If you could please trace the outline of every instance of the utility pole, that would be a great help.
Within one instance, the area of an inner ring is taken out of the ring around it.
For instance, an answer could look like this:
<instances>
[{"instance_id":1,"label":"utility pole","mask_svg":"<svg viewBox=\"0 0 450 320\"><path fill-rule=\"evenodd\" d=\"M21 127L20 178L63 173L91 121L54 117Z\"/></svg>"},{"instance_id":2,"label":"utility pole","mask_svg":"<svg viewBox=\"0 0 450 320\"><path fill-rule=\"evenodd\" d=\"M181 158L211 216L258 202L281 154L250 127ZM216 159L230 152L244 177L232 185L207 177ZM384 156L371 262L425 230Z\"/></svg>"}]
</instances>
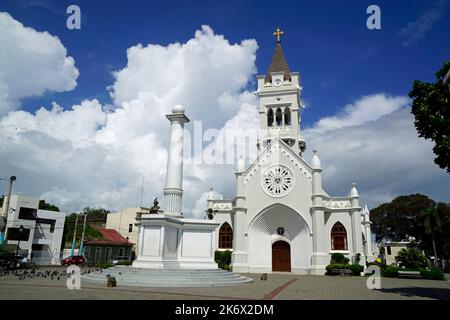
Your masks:
<instances>
[{"instance_id":1,"label":"utility pole","mask_svg":"<svg viewBox=\"0 0 450 320\"><path fill-rule=\"evenodd\" d=\"M81 256L83 255L84 248L83 243L84 243L84 239L86 224L87 217L87 213L85 213L84 218L84 222L82 234L81 242L78 255Z\"/></svg>"},{"instance_id":2,"label":"utility pole","mask_svg":"<svg viewBox=\"0 0 450 320\"><path fill-rule=\"evenodd\" d=\"M76 241L76 233L78 221L78 214L76 214L75 228L74 229L72 245L71 252L71 256L74 256L74 253Z\"/></svg>"},{"instance_id":3,"label":"utility pole","mask_svg":"<svg viewBox=\"0 0 450 320\"><path fill-rule=\"evenodd\" d=\"M0 244L2 244L4 240L5 238L6 240L6 232L7 218L9 214L10 204L10 200L12 192L13 182L17 180L18 179L14 176L9 177L8 195L7 193L6 203L4 207L6 211L3 211L0 223Z\"/></svg>"}]
</instances>

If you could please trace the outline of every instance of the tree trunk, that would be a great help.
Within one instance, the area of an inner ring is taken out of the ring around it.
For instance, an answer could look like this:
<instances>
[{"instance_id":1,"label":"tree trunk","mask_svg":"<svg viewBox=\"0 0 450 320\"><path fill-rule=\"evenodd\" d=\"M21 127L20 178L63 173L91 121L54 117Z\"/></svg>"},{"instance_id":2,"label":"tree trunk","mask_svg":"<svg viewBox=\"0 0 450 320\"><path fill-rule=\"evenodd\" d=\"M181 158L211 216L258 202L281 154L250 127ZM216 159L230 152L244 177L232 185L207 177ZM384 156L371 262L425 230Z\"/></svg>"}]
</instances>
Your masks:
<instances>
[{"instance_id":1,"label":"tree trunk","mask_svg":"<svg viewBox=\"0 0 450 320\"><path fill-rule=\"evenodd\" d=\"M431 232L432 241L434 253L434 257L435 257L434 261L434 265L437 269L438 266L438 262L437 260L438 260L436 248L433 232Z\"/></svg>"}]
</instances>

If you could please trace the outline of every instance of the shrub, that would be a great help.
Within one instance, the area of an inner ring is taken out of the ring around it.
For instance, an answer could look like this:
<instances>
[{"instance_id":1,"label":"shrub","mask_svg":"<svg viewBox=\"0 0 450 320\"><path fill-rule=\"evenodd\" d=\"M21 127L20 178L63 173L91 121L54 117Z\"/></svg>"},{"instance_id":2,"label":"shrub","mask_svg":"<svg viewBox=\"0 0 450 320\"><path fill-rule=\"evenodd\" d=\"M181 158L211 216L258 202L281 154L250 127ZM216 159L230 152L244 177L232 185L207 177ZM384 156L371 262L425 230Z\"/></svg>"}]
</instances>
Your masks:
<instances>
[{"instance_id":1,"label":"shrub","mask_svg":"<svg viewBox=\"0 0 450 320\"><path fill-rule=\"evenodd\" d=\"M364 271L364 267L358 264L353 264L348 267L352 270L354 276L360 276L363 271Z\"/></svg>"},{"instance_id":2,"label":"shrub","mask_svg":"<svg viewBox=\"0 0 450 320\"><path fill-rule=\"evenodd\" d=\"M119 265L130 266L132 263L130 261L126 260L122 261L120 261L116 264Z\"/></svg>"},{"instance_id":3,"label":"shrub","mask_svg":"<svg viewBox=\"0 0 450 320\"><path fill-rule=\"evenodd\" d=\"M109 263L99 263L95 265L96 268L105 269L109 269L107 268L113 267L113 265Z\"/></svg>"},{"instance_id":4,"label":"shrub","mask_svg":"<svg viewBox=\"0 0 450 320\"><path fill-rule=\"evenodd\" d=\"M426 279L433 280L444 280L444 275L442 271L436 268L432 268L429 270L423 270L425 269L420 270L421 272L421 276Z\"/></svg>"},{"instance_id":5,"label":"shrub","mask_svg":"<svg viewBox=\"0 0 450 320\"><path fill-rule=\"evenodd\" d=\"M384 269L386 270L382 270L382 275L383 277L394 278L398 277L398 274L399 268L394 266L388 266Z\"/></svg>"},{"instance_id":6,"label":"shrub","mask_svg":"<svg viewBox=\"0 0 450 320\"><path fill-rule=\"evenodd\" d=\"M349 259L345 257L342 253L334 253L331 255L331 259L330 264L340 264L347 265L349 263Z\"/></svg>"},{"instance_id":7,"label":"shrub","mask_svg":"<svg viewBox=\"0 0 450 320\"><path fill-rule=\"evenodd\" d=\"M218 264L219 268L226 270L230 270L231 260L231 255L232 255L231 251L227 250L225 251L216 251L215 254L215 262Z\"/></svg>"},{"instance_id":8,"label":"shrub","mask_svg":"<svg viewBox=\"0 0 450 320\"><path fill-rule=\"evenodd\" d=\"M348 269L352 271L353 275L358 276L360 276L361 272L363 272L364 268L363 266L356 264L348 265L350 264L331 264L327 266L326 265L327 275L331 275L332 274L332 270L339 269Z\"/></svg>"},{"instance_id":9,"label":"shrub","mask_svg":"<svg viewBox=\"0 0 450 320\"><path fill-rule=\"evenodd\" d=\"M406 249L402 249L395 258L396 262L402 267L413 269L425 268L427 265L426 257L424 255L419 249L415 248L410 248Z\"/></svg>"}]
</instances>

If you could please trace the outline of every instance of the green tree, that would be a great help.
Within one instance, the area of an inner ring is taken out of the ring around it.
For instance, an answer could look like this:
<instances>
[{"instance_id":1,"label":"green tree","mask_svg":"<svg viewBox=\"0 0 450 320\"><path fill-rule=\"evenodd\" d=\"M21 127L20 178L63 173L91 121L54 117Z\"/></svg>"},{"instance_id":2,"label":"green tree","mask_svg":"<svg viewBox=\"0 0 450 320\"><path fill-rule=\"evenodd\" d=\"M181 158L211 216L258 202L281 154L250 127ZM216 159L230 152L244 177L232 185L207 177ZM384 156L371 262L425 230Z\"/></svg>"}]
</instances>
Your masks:
<instances>
[{"instance_id":1,"label":"green tree","mask_svg":"<svg viewBox=\"0 0 450 320\"><path fill-rule=\"evenodd\" d=\"M448 86L442 82L450 67L450 60L443 64L442 68L435 74L437 81L434 83L428 83L417 80L413 82L413 88L408 95L413 99L412 108L412 112L415 117L415 125L420 137L431 140L435 142L435 146L433 150L436 156L435 162L440 168L445 169L450 173L450 94Z\"/></svg>"},{"instance_id":2,"label":"green tree","mask_svg":"<svg viewBox=\"0 0 450 320\"><path fill-rule=\"evenodd\" d=\"M437 255L442 258L450 258L450 227L450 205L445 203L436 203L425 195L417 194L397 197L389 203L385 203L371 210L372 229L376 236L378 241L383 240L400 241L407 240L411 236L415 237L420 248L424 250L428 255L435 255L433 247L433 240L435 244ZM427 229L426 224L436 225L436 221L429 221L424 213L428 208L435 208L438 216L430 219L439 220L441 227L433 229L433 236Z\"/></svg>"},{"instance_id":3,"label":"green tree","mask_svg":"<svg viewBox=\"0 0 450 320\"><path fill-rule=\"evenodd\" d=\"M372 225L378 241L384 239L388 239L394 241L400 241L408 239L409 236L413 236L419 239L424 232L423 223L418 218L421 212L427 208L434 206L435 202L426 196L421 194L415 194L411 195L397 197L389 203L385 203L371 210L370 215L373 225Z\"/></svg>"},{"instance_id":4,"label":"green tree","mask_svg":"<svg viewBox=\"0 0 450 320\"><path fill-rule=\"evenodd\" d=\"M48 203L44 200L40 200L39 203L39 209L44 210L59 212L60 212L59 208L56 206L52 204Z\"/></svg>"},{"instance_id":5,"label":"green tree","mask_svg":"<svg viewBox=\"0 0 450 320\"><path fill-rule=\"evenodd\" d=\"M107 216L110 212L111 211L101 208L95 208L85 207L81 213L82 214L87 214L87 221L93 223L99 224L103 224L106 223Z\"/></svg>"},{"instance_id":6,"label":"green tree","mask_svg":"<svg viewBox=\"0 0 450 320\"><path fill-rule=\"evenodd\" d=\"M401 266L406 268L415 269L424 268L427 266L427 262L426 258L422 252L422 251L416 248L410 248L406 249L402 249L395 258L396 262Z\"/></svg>"},{"instance_id":7,"label":"green tree","mask_svg":"<svg viewBox=\"0 0 450 320\"><path fill-rule=\"evenodd\" d=\"M424 228L425 226L425 231L431 236L433 248L434 255L435 259L434 258L435 267L437 264L437 259L438 257L436 248L435 235L441 231L442 223L438 213L436 209L436 207L430 207L423 210L420 215L423 220Z\"/></svg>"},{"instance_id":8,"label":"green tree","mask_svg":"<svg viewBox=\"0 0 450 320\"><path fill-rule=\"evenodd\" d=\"M77 216L78 218L78 222L76 232L76 240L79 241L81 240L83 227L83 214L72 213L66 217L63 234L62 246L70 246L73 239L73 235L76 223ZM101 233L89 223L87 222L85 232L85 240L102 239L103 237Z\"/></svg>"}]
</instances>

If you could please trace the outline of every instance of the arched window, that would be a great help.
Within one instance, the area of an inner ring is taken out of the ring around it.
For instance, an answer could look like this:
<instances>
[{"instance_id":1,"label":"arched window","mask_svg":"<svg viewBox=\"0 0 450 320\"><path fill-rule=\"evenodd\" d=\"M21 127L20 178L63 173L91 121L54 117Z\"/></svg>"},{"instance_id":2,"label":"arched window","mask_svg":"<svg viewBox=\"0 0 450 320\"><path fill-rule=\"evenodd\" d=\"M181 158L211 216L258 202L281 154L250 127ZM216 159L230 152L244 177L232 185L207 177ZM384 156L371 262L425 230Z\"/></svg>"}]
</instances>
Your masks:
<instances>
[{"instance_id":1,"label":"arched window","mask_svg":"<svg viewBox=\"0 0 450 320\"><path fill-rule=\"evenodd\" d=\"M232 249L233 236L233 232L231 227L226 221L221 227L219 231L219 248L222 249Z\"/></svg>"},{"instance_id":2,"label":"arched window","mask_svg":"<svg viewBox=\"0 0 450 320\"><path fill-rule=\"evenodd\" d=\"M284 113L284 125L291 125L291 112L289 107L286 107Z\"/></svg>"},{"instance_id":3,"label":"arched window","mask_svg":"<svg viewBox=\"0 0 450 320\"><path fill-rule=\"evenodd\" d=\"M271 109L269 109L267 118L268 122L267 124L269 128L270 127L272 126L274 121L274 117L273 110Z\"/></svg>"},{"instance_id":4,"label":"arched window","mask_svg":"<svg viewBox=\"0 0 450 320\"><path fill-rule=\"evenodd\" d=\"M334 250L348 250L347 239L347 233L345 227L339 222L337 222L333 227L331 231L331 249Z\"/></svg>"},{"instance_id":5,"label":"arched window","mask_svg":"<svg viewBox=\"0 0 450 320\"><path fill-rule=\"evenodd\" d=\"M277 126L281 126L282 124L282 112L280 108L278 108L276 112L276 122Z\"/></svg>"}]
</instances>

